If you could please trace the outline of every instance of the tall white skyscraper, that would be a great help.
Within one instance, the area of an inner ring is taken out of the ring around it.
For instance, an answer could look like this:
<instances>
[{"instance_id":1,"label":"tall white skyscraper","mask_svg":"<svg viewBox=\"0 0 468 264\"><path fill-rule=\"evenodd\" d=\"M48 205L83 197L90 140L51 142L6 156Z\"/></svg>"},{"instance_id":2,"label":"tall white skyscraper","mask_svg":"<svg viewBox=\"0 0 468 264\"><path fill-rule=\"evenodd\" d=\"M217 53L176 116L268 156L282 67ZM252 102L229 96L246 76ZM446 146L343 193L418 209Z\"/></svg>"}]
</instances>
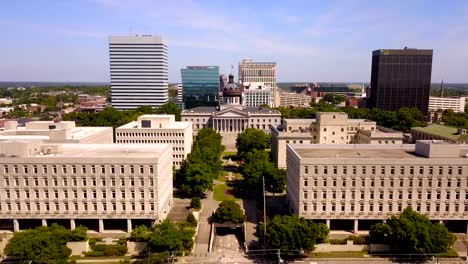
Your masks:
<instances>
[{"instance_id":1,"label":"tall white skyscraper","mask_svg":"<svg viewBox=\"0 0 468 264\"><path fill-rule=\"evenodd\" d=\"M135 36L109 36L110 66L110 70L112 97L112 106L117 109L134 109L140 106L149 105L155 107L162 105L168 101L168 60L167 43L160 36L144 35L137 35Z\"/></svg>"}]
</instances>

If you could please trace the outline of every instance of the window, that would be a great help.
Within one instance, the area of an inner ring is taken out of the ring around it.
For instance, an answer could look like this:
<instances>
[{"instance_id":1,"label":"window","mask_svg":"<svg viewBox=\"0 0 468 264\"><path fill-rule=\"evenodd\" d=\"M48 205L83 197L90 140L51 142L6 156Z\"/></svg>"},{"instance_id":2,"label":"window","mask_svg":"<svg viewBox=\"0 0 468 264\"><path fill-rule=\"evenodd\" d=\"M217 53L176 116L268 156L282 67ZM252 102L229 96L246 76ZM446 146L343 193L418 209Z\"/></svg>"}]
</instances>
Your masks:
<instances>
[{"instance_id":1,"label":"window","mask_svg":"<svg viewBox=\"0 0 468 264\"><path fill-rule=\"evenodd\" d=\"M306 166L304 167L305 173L306 174L308 174L309 173L308 166Z\"/></svg>"},{"instance_id":2,"label":"window","mask_svg":"<svg viewBox=\"0 0 468 264\"><path fill-rule=\"evenodd\" d=\"M308 185L308 180L306 179L304 179L304 186L307 187Z\"/></svg>"}]
</instances>

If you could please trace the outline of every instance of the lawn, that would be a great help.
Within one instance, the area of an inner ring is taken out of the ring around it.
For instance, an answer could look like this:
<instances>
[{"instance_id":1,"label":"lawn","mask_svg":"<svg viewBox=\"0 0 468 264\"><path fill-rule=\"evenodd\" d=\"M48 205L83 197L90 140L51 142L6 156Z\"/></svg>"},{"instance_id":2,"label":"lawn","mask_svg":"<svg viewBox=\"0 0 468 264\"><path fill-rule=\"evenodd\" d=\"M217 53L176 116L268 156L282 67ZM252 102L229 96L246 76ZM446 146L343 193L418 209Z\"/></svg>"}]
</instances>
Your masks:
<instances>
[{"instance_id":1,"label":"lawn","mask_svg":"<svg viewBox=\"0 0 468 264\"><path fill-rule=\"evenodd\" d=\"M228 186L229 185L222 183L224 184L219 184L214 187L213 196L214 199L218 201L226 201L230 200L234 201L239 200L231 194L232 192L232 188Z\"/></svg>"},{"instance_id":2,"label":"lawn","mask_svg":"<svg viewBox=\"0 0 468 264\"><path fill-rule=\"evenodd\" d=\"M222 156L235 156L237 155L237 151L224 151L222 154Z\"/></svg>"}]
</instances>

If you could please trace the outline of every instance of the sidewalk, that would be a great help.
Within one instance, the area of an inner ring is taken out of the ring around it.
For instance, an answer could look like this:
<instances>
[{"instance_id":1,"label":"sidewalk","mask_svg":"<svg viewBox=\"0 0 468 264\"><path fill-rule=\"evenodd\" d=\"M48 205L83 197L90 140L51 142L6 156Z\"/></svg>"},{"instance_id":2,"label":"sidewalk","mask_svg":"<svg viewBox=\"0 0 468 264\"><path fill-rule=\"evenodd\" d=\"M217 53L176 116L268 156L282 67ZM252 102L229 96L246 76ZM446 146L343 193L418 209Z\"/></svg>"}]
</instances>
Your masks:
<instances>
[{"instance_id":1,"label":"sidewalk","mask_svg":"<svg viewBox=\"0 0 468 264\"><path fill-rule=\"evenodd\" d=\"M206 194L207 198L202 200L202 205L203 205L199 220L199 230L195 242L194 255L205 255L208 251L209 241L211 226L208 221L209 217L211 217L213 211L217 208L219 203L213 199L213 194L211 191Z\"/></svg>"}]
</instances>

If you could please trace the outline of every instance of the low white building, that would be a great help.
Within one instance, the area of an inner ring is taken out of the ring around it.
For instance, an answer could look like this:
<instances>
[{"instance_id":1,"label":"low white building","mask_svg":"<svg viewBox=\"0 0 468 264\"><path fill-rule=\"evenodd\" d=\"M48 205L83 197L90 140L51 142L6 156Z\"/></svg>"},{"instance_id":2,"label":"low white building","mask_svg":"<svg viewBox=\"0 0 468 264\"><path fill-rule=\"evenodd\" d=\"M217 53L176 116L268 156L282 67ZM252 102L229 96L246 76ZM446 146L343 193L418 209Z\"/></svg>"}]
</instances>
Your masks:
<instances>
[{"instance_id":1,"label":"low white building","mask_svg":"<svg viewBox=\"0 0 468 264\"><path fill-rule=\"evenodd\" d=\"M175 121L175 115L141 115L137 120L117 128L116 129L116 143L131 144L171 144L173 151L173 165L178 168L191 151L193 141L192 122Z\"/></svg>"},{"instance_id":2,"label":"low white building","mask_svg":"<svg viewBox=\"0 0 468 264\"><path fill-rule=\"evenodd\" d=\"M312 101L312 97L308 95L304 94L301 94L293 92L280 92L279 96L280 101L280 105L278 106L310 106Z\"/></svg>"},{"instance_id":3,"label":"low white building","mask_svg":"<svg viewBox=\"0 0 468 264\"><path fill-rule=\"evenodd\" d=\"M364 119L349 119L347 113L333 112L319 112L316 119L284 119L281 126L275 126L271 128L272 142L271 151L273 160L279 168L285 168L287 164L286 161L286 152L287 144L380 144L401 145L403 142L403 134L394 130L378 126L375 121Z\"/></svg>"},{"instance_id":4,"label":"low white building","mask_svg":"<svg viewBox=\"0 0 468 264\"><path fill-rule=\"evenodd\" d=\"M11 139L38 139L53 143L92 143L96 144L113 143L113 127L77 127L74 121L34 121L26 123L24 127L18 126L18 121L5 121L4 130L0 132L0 141Z\"/></svg>"},{"instance_id":5,"label":"low white building","mask_svg":"<svg viewBox=\"0 0 468 264\"><path fill-rule=\"evenodd\" d=\"M410 144L400 145L374 145L370 144L352 145L315 144L287 145L287 196L292 213L305 218L324 221L332 229L350 230L356 232L360 230L369 230L371 224L387 219L391 215L400 213L408 206L434 220L443 221L448 224L452 221L465 224L460 231L467 232L468 208L468 147L439 141L417 141L415 145Z\"/></svg>"},{"instance_id":6,"label":"low white building","mask_svg":"<svg viewBox=\"0 0 468 264\"><path fill-rule=\"evenodd\" d=\"M247 82L242 84L243 89L242 94L242 105L245 107L257 107L261 105L267 105L270 107L274 107L274 96L273 89L270 87L258 82Z\"/></svg>"},{"instance_id":7,"label":"low white building","mask_svg":"<svg viewBox=\"0 0 468 264\"><path fill-rule=\"evenodd\" d=\"M429 96L429 110L430 112L434 112L440 110L444 111L450 109L454 111L455 112L464 112L465 110L465 106L467 102L467 97L435 97L431 96L430 98Z\"/></svg>"},{"instance_id":8,"label":"low white building","mask_svg":"<svg viewBox=\"0 0 468 264\"><path fill-rule=\"evenodd\" d=\"M58 223L72 229L79 225L85 225L91 230L102 232L107 229L119 229L130 232L133 226L145 221L149 223L162 221L168 214L172 204L172 148L167 144L142 145L128 144L64 144L46 143L40 140L9 140L0 143L0 215L0 228L15 231L37 226Z\"/></svg>"}]
</instances>

